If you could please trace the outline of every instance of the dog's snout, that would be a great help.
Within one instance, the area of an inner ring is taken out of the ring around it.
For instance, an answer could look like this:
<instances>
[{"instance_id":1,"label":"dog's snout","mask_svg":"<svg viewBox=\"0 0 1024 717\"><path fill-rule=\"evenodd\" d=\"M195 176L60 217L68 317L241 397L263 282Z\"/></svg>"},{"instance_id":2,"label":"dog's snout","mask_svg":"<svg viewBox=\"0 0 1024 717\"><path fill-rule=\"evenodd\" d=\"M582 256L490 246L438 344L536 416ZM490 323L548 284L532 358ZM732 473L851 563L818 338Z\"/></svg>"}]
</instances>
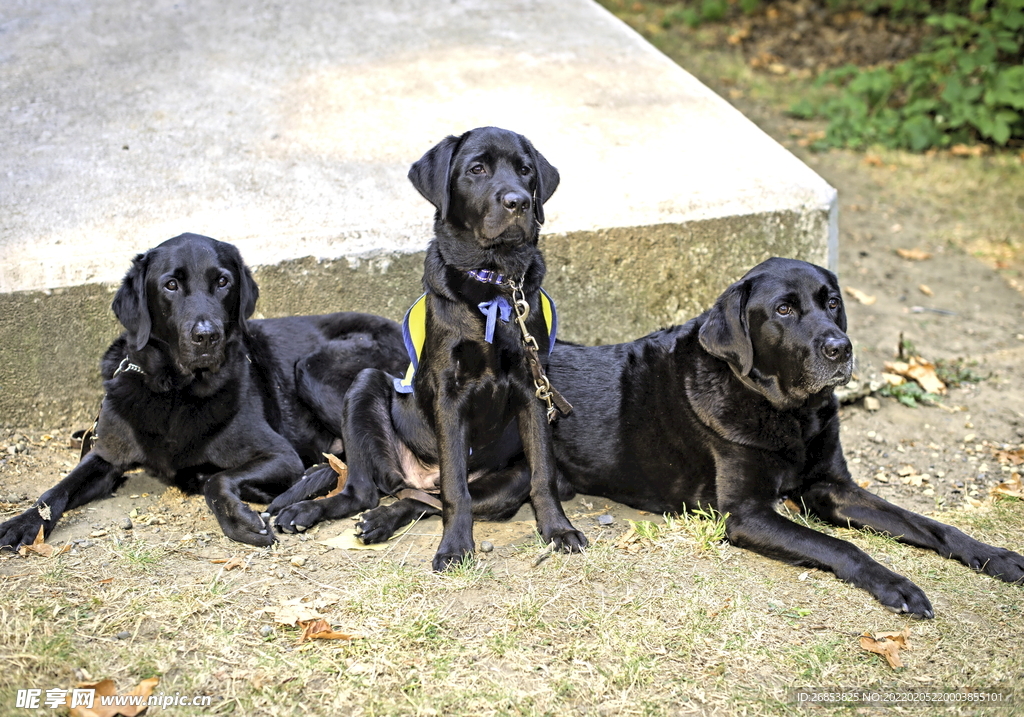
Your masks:
<instances>
[{"instance_id":1,"label":"dog's snout","mask_svg":"<svg viewBox=\"0 0 1024 717\"><path fill-rule=\"evenodd\" d=\"M832 337L825 339L821 350L824 357L831 361L839 362L846 361L850 358L852 351L852 346L850 341L846 336L840 337Z\"/></svg>"},{"instance_id":2,"label":"dog's snout","mask_svg":"<svg viewBox=\"0 0 1024 717\"><path fill-rule=\"evenodd\" d=\"M529 209L531 200L527 195L521 192L511 191L504 194L501 198L501 202L503 207L510 212L523 212Z\"/></svg>"},{"instance_id":3,"label":"dog's snout","mask_svg":"<svg viewBox=\"0 0 1024 717\"><path fill-rule=\"evenodd\" d=\"M222 335L219 329L211 321L205 320L196 323L191 332L191 339L194 344L201 346L213 346L219 342Z\"/></svg>"}]
</instances>

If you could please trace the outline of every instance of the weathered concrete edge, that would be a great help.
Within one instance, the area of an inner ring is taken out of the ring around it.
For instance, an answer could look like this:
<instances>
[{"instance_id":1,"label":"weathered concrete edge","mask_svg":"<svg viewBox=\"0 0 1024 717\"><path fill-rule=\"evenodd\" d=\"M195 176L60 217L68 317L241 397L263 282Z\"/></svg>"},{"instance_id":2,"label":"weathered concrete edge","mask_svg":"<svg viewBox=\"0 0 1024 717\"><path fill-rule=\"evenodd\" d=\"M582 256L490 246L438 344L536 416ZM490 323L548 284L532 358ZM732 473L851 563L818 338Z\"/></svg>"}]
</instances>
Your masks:
<instances>
[{"instance_id":1,"label":"weathered concrete edge","mask_svg":"<svg viewBox=\"0 0 1024 717\"><path fill-rule=\"evenodd\" d=\"M546 287L558 303L561 338L586 343L611 343L632 339L660 327L684 321L708 307L724 287L768 256L789 256L835 267L835 201L814 211L787 211L703 220L681 224L608 229L546 236L541 240L548 266ZM79 425L93 418L102 395L98 366L100 355L121 330L109 307L116 285L91 284L48 291L29 291L0 294L0 405L0 425L14 427ZM257 317L356 309L399 319L421 290L422 252L331 260L301 259L253 268L261 289Z\"/></svg>"}]
</instances>

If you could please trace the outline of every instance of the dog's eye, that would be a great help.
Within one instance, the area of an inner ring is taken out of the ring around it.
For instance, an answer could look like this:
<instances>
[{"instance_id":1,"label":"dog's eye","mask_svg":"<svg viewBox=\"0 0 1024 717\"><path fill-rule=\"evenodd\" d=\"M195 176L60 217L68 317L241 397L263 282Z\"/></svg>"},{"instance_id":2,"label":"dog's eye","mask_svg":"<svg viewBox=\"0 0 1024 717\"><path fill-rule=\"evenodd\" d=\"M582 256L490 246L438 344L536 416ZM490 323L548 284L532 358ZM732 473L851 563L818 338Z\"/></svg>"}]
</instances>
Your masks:
<instances>
[{"instance_id":1,"label":"dog's eye","mask_svg":"<svg viewBox=\"0 0 1024 717\"><path fill-rule=\"evenodd\" d=\"M840 305L840 299L833 297L828 300L828 307L830 310L834 310L838 309Z\"/></svg>"},{"instance_id":2,"label":"dog's eye","mask_svg":"<svg viewBox=\"0 0 1024 717\"><path fill-rule=\"evenodd\" d=\"M164 287L169 291L177 291L179 287L178 282L174 279L170 279L165 283Z\"/></svg>"},{"instance_id":3,"label":"dog's eye","mask_svg":"<svg viewBox=\"0 0 1024 717\"><path fill-rule=\"evenodd\" d=\"M222 288L227 286L229 283L228 277L223 276L218 279L217 285Z\"/></svg>"},{"instance_id":4,"label":"dog's eye","mask_svg":"<svg viewBox=\"0 0 1024 717\"><path fill-rule=\"evenodd\" d=\"M475 164L470 167L469 171L473 174L477 174L477 175L485 173L485 167L481 164Z\"/></svg>"},{"instance_id":5,"label":"dog's eye","mask_svg":"<svg viewBox=\"0 0 1024 717\"><path fill-rule=\"evenodd\" d=\"M790 314L794 311L791 306L787 304L782 304L777 307L776 312L780 315L785 316Z\"/></svg>"},{"instance_id":6,"label":"dog's eye","mask_svg":"<svg viewBox=\"0 0 1024 717\"><path fill-rule=\"evenodd\" d=\"M520 168L519 173L524 176L528 175L532 172L531 168L527 166L524 166Z\"/></svg>"}]
</instances>

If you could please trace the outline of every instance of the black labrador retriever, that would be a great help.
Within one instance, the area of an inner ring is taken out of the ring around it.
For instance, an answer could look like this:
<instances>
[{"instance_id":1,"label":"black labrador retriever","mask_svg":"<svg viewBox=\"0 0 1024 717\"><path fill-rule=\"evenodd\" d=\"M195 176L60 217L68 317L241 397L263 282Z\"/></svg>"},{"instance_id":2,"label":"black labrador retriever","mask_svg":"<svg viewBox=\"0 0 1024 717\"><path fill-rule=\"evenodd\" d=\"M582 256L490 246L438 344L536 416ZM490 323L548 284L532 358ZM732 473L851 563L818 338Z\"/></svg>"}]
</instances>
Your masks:
<instances>
[{"instance_id":1,"label":"black labrador retriever","mask_svg":"<svg viewBox=\"0 0 1024 717\"><path fill-rule=\"evenodd\" d=\"M432 566L437 571L446 570L474 551L472 520L510 518L527 497L508 501L506 491L526 484L542 539L569 553L586 547L586 538L567 520L556 491L556 472L546 405L537 398L536 374L528 366L532 356L524 347L524 331L536 339L533 357L542 372L553 337L545 318L547 297L540 290L546 267L537 246L544 205L558 184L559 174L524 136L489 126L446 138L413 164L408 177L419 192L435 206L435 237L427 248L421 309L425 334L410 385L376 369L362 372L354 381L346 397L343 430L349 474L342 493L322 500L288 503L323 491L328 485L307 480L273 502L270 512L280 510L275 525L283 531L300 531L323 519L349 516L378 505L379 491L392 495L411 490L417 495L367 513L361 525L366 543L387 538L374 532L375 514L400 521L391 511L443 516L443 536ZM415 305L406 324L411 342L418 333ZM516 303L530 311L521 323L511 316ZM440 504L428 494L440 487Z\"/></svg>"},{"instance_id":2,"label":"black labrador retriever","mask_svg":"<svg viewBox=\"0 0 1024 717\"><path fill-rule=\"evenodd\" d=\"M905 543L929 549L1010 583L1024 579L1024 556L979 542L954 528L896 506L857 486L847 468L839 440L838 402L832 389L850 380L853 362L839 286L833 273L805 262L775 257L755 267L720 296L711 310L691 321L618 346L582 347L559 343L550 360L549 375L577 410L553 428L562 496L573 492L603 496L653 513L677 513L688 508L712 508L726 515L727 535L731 543L788 563L831 571L839 578L868 591L890 610L932 618L933 608L921 588L878 563L851 544L790 521L774 509L787 496L827 523L884 532ZM397 504L372 527L377 535L388 535L403 524L404 517ZM502 500L524 502L528 488L522 484L506 487Z\"/></svg>"},{"instance_id":3,"label":"black labrador retriever","mask_svg":"<svg viewBox=\"0 0 1024 717\"><path fill-rule=\"evenodd\" d=\"M113 301L112 309L127 331L107 349L101 363L105 392L92 449L64 479L41 496L36 506L0 525L0 546L13 549L32 542L42 525L48 535L64 512L110 494L125 481L124 472L140 466L188 492L201 492L224 532L231 540L267 546L276 540L260 516L242 501L268 502L302 478L303 467L321 462L323 452L343 449L336 418L310 407L314 405L331 411L358 372L367 367L398 371L406 360L399 324L376 316L351 312L250 321L259 294L257 285L235 246L196 234L182 234L136 257Z\"/></svg>"},{"instance_id":4,"label":"black labrador retriever","mask_svg":"<svg viewBox=\"0 0 1024 717\"><path fill-rule=\"evenodd\" d=\"M877 530L912 545L928 549L1011 583L1024 578L1024 556L982 543L954 528L892 504L863 489L852 480L840 446L838 408L833 388L849 381L854 363L839 285L833 273L802 261L774 258L761 263L725 291L708 312L682 326L667 329L627 344L591 348L560 346L553 356L551 373L579 414L555 427L556 453L561 471L579 492L604 496L642 510L665 514L702 506L724 513L729 542L789 563L833 572L838 578L866 590L892 611L932 618L933 608L922 590L849 543L788 520L774 509L787 496L826 523Z\"/></svg>"}]
</instances>

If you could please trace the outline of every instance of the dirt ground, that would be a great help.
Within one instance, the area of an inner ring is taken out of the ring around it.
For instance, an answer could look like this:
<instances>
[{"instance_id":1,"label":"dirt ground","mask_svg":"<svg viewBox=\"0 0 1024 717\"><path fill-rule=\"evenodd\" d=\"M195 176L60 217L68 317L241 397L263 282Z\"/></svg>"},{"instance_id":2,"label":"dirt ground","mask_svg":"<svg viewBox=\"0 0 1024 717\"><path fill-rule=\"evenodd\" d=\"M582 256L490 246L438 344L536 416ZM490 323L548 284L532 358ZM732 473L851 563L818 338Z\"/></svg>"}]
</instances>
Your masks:
<instances>
[{"instance_id":1,"label":"dirt ground","mask_svg":"<svg viewBox=\"0 0 1024 717\"><path fill-rule=\"evenodd\" d=\"M539 615L564 603L561 591L527 609L511 588L534 591L529 579L544 557L525 509L511 522L477 524L476 540L493 544L493 552L480 552L481 566L493 580L482 589L471 574L467 584L438 589L429 574L429 562L440 536L437 518L418 524L384 552L332 549L319 543L351 527L351 520L320 526L306 535L284 536L274 549L259 550L228 542L200 499L166 488L144 473L134 473L114 497L67 514L48 542L70 546L58 569L39 558L0 556L0 583L8 594L47 606L30 629L0 615L0 628L19 644L0 656L24 675L46 675L47 685L2 684L6 694L20 686L48 686L106 676L89 672L95 665L118 672L120 686L158 672L167 682L228 697L216 711L235 714L307 714L307 709L348 711L328 673L349 675L367 690L392 673L359 648L348 648L301 673L305 697L291 695L285 682L271 682L272 665L292 660L292 637L260 616L260 609L288 596L337 591L339 581L366 579L368 589L398 591L394 605L421 605L433 623L420 616L403 636L408 653L395 683L403 685L394 702L362 713L726 714L739 697L715 698L700 685L740 670L735 661L719 663L688 648L686 670L700 664L689 694L704 694L695 709L666 709L662 690L615 662L625 677L610 677L582 646L567 660L598 667L591 680L610 680L602 701L586 702L581 688L565 676L564 690L550 680L490 710L470 701L446 710L424 680L407 687L410 673L420 668L439 634L462 635L438 653L458 655L463 634L451 627L452 614L476 619L508 601L506 633L537 642L529 659L556 651ZM805 87L799 73L760 73L750 55L741 60L709 49L698 33L683 42L637 2L643 12L622 12L654 42L805 160L840 192L840 266L860 385L880 382L902 336L929 360L960 360L981 379L950 388L937 404L911 408L876 392L874 411L861 397L842 408L842 441L855 478L870 490L909 509L942 517L989 513L991 487L1019 472L1024 459L1024 168L1019 157L836 152L815 155L803 148L820 126L785 117L785 99ZM859 605L859 615L881 613L868 595L728 547L712 561L686 555L693 575L667 579L650 563L663 553L643 553L632 568L616 562L618 576L592 588L603 605L670 586L690 590L694 601L709 574L723 570L736 593L714 592L717 607L700 608L709 626L752 593L771 618L766 631L788 630L822 604L845 601ZM0 434L0 520L27 508L78 461L69 433L83 425ZM971 587L934 599L956 611L956 624L994 638L1005 635L1004 650L989 660L1019 671L1021 597L954 564L979 594L995 595L994 617L956 601L970 599ZM573 522L608 551L628 531L630 521L659 519L598 498L579 496L565 507ZM829 681L831 663L853 660L846 642L852 633L841 616L811 616L809 629L840 634L809 661L797 657L788 679ZM83 637L81 626L103 612L98 605L131 600L131 590L145 590L150 602L203 587L199 600L174 621L150 606L110 613L95 637ZM482 659L515 683L520 668L508 662L514 648L492 629L464 639L490 646L465 660ZM216 653L190 619L222 628L219 598L239 611L232 652ZM167 650L151 658L80 657L84 650L122 650L148 640L169 640ZM65 650L48 656L29 633L37 629L49 638L61 637L58 617L80 609ZM930 621L929 659L954 660L938 656L956 626ZM772 670L754 660L740 671L750 683L772 685ZM370 631L385 629L372 616L391 607L369 606L348 616ZM1023 550L1024 541L989 521L990 539ZM383 588L373 581L381 571L413 569ZM740 645L755 618L732 624ZM654 584L627 577L633 569L659 576ZM553 556L549 563L562 576L571 559ZM928 567L932 582L941 586L945 567ZM898 562L904 554L863 537ZM650 647L652 665L663 659L665 646ZM207 650L213 661L188 662L187 657ZM795 632L785 644L797 645L811 638ZM918 260L900 257L896 250L918 250ZM392 629L409 616L388 613ZM708 637L708 656L724 648ZM650 635L621 648L656 642ZM533 686L539 673L520 677Z\"/></svg>"}]
</instances>

